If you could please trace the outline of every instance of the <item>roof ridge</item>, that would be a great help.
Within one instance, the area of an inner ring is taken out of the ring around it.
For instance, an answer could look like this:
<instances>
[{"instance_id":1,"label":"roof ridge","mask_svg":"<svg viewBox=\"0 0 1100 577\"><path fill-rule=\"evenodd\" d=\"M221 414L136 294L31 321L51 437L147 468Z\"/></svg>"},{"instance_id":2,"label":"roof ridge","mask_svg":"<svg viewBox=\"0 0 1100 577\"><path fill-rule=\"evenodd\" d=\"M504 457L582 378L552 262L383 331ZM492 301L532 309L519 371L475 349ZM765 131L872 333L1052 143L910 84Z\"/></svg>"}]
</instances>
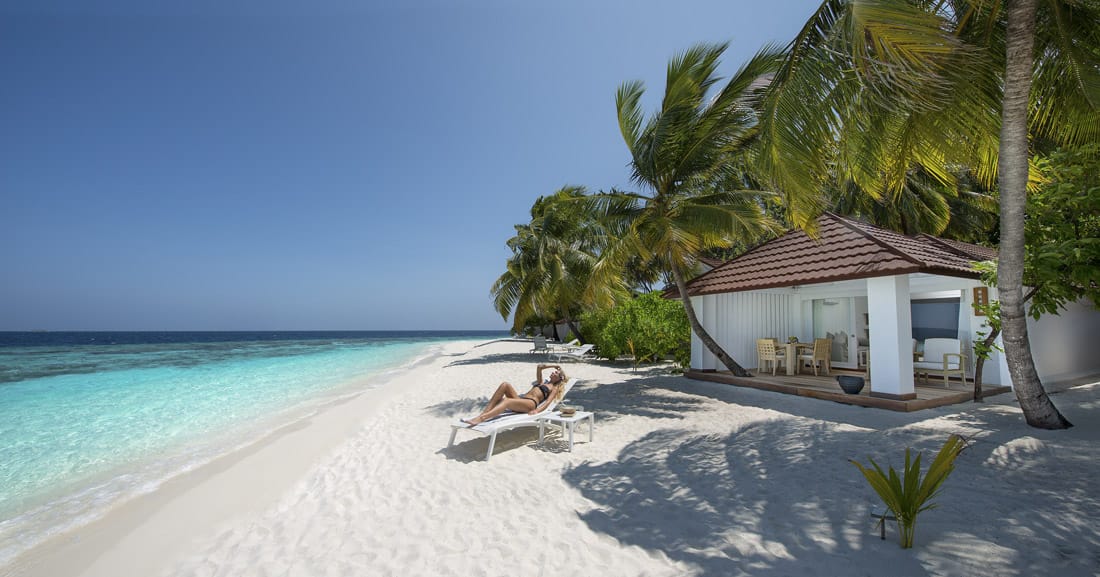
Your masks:
<instances>
[{"instance_id":1,"label":"roof ridge","mask_svg":"<svg viewBox=\"0 0 1100 577\"><path fill-rule=\"evenodd\" d=\"M874 229L894 233L904 237L905 236L871 224L865 223L844 217L830 211L824 211L823 216L828 215L841 224L867 238L877 245L885 249L889 252L905 260L921 266L927 265L926 262L881 240L877 236L862 228L864 226Z\"/></svg>"},{"instance_id":2,"label":"roof ridge","mask_svg":"<svg viewBox=\"0 0 1100 577\"><path fill-rule=\"evenodd\" d=\"M966 247L973 247L977 249L996 250L985 246L953 239L946 239L934 236L927 233L919 233L917 237L953 252L960 256L974 260L975 254L971 254L962 249L957 245L962 245Z\"/></svg>"},{"instance_id":3,"label":"roof ridge","mask_svg":"<svg viewBox=\"0 0 1100 577\"><path fill-rule=\"evenodd\" d=\"M919 233L916 237L922 241L929 242L939 247L949 251L959 256L970 258L970 255L966 254L957 247L925 233Z\"/></svg>"}]
</instances>

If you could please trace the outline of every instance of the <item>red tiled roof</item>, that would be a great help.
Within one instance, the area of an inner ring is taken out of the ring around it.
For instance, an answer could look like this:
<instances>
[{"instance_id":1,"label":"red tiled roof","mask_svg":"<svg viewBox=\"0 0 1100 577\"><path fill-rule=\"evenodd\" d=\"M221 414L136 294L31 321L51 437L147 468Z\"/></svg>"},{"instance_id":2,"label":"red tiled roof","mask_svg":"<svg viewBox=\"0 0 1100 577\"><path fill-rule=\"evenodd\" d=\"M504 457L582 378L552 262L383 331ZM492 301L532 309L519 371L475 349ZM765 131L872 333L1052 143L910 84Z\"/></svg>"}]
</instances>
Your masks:
<instances>
[{"instance_id":1,"label":"red tiled roof","mask_svg":"<svg viewBox=\"0 0 1100 577\"><path fill-rule=\"evenodd\" d=\"M713 269L718 267L727 262L722 260L706 257L698 257L699 262Z\"/></svg>"},{"instance_id":2,"label":"red tiled roof","mask_svg":"<svg viewBox=\"0 0 1100 577\"><path fill-rule=\"evenodd\" d=\"M696 278L687 285L692 296L772 288L912 273L923 273L976 279L980 276L971 266L972 261L996 258L996 251L985 247L923 235L912 237L826 212L817 221L819 237L814 240L801 230L795 229L744 254Z\"/></svg>"},{"instance_id":3,"label":"red tiled roof","mask_svg":"<svg viewBox=\"0 0 1100 577\"><path fill-rule=\"evenodd\" d=\"M940 238L925 234L921 234L917 237L930 242L937 243L973 261L996 260L998 254L996 249L949 239Z\"/></svg>"}]
</instances>

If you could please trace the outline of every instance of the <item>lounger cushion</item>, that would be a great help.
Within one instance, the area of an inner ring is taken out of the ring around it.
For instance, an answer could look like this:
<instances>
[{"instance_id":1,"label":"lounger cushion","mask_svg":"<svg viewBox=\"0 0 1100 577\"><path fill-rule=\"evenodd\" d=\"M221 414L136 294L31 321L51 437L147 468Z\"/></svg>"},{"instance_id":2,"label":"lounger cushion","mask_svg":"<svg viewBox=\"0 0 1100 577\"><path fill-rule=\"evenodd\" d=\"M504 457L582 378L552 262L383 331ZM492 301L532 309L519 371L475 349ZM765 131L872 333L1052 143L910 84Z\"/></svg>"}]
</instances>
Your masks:
<instances>
[{"instance_id":1,"label":"lounger cushion","mask_svg":"<svg viewBox=\"0 0 1100 577\"><path fill-rule=\"evenodd\" d=\"M941 370L945 369L943 361L937 362L920 361L922 362L913 362L914 369ZM955 360L947 362L947 370L959 370L959 363Z\"/></svg>"}]
</instances>

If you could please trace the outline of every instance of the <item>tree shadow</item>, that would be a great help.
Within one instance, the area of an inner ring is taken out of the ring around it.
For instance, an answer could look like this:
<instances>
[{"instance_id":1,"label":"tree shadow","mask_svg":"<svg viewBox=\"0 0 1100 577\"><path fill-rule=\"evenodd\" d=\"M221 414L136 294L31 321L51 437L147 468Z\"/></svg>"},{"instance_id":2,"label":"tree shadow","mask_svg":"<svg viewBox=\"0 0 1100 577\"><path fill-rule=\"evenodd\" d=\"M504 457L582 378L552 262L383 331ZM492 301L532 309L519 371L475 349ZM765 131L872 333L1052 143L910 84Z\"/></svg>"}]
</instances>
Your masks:
<instances>
[{"instance_id":1,"label":"tree shadow","mask_svg":"<svg viewBox=\"0 0 1100 577\"><path fill-rule=\"evenodd\" d=\"M650 378L604 383L588 384L583 380L571 391L566 399L566 404L583 406L587 410L592 410L598 413L600 420L614 420L629 415L660 419L683 419L691 412L700 410L707 401L688 395L679 394L669 387L666 379Z\"/></svg>"},{"instance_id":2,"label":"tree shadow","mask_svg":"<svg viewBox=\"0 0 1100 577\"><path fill-rule=\"evenodd\" d=\"M506 353L493 353L459 359L454 360L447 364L446 367L459 366L490 365L500 363L530 363L535 364L548 362L548 357L542 353L514 352Z\"/></svg>"},{"instance_id":3,"label":"tree shadow","mask_svg":"<svg viewBox=\"0 0 1100 577\"><path fill-rule=\"evenodd\" d=\"M484 462L489 440L489 436L462 437L460 432L453 445L439 449L436 453L450 460L465 463ZM493 451L494 455L524 447L545 449L547 445L537 447L538 435L538 427L526 427L510 430L498 435Z\"/></svg>"},{"instance_id":4,"label":"tree shadow","mask_svg":"<svg viewBox=\"0 0 1100 577\"><path fill-rule=\"evenodd\" d=\"M456 417L460 415L464 415L473 416L479 414L488 402L489 397L487 396L476 398L469 397L467 398L447 400L428 406L424 410L434 416L441 417Z\"/></svg>"},{"instance_id":5,"label":"tree shadow","mask_svg":"<svg viewBox=\"0 0 1100 577\"><path fill-rule=\"evenodd\" d=\"M1092 575L1100 564L1100 533L1092 521L1100 514L1100 500L1094 480L1100 449L1087 442L1091 435L1067 439L1063 433L1031 430L1009 406L982 406L965 411L958 421L983 432L960 457L938 500L939 508L921 514L914 550L900 549L895 528L891 522L886 541L880 540L869 512L872 505L881 510L882 504L847 457L866 464L868 455L884 466L900 467L905 447L925 452L925 467L947 435L937 430L903 426L880 430L812 419L786 418L758 422L721 436L674 428L656 430L625 447L614 462L584 463L566 471L564 478L595 505L579 516L593 530L691 566L696 576L874 573L888 567L888 575L1037 574ZM1078 419L1096 423L1100 407L1080 409ZM1067 456L1056 447L1073 447Z\"/></svg>"},{"instance_id":6,"label":"tree shadow","mask_svg":"<svg viewBox=\"0 0 1100 577\"><path fill-rule=\"evenodd\" d=\"M587 365L615 368L620 372L633 377L643 377L669 374L676 368L669 363L661 363L640 365L634 368L630 360L615 360L588 358L583 360L567 359L557 360L552 353L509 352L487 354L451 361L447 366L460 366L491 365L499 363L529 363L533 364L546 363L560 364L567 374L571 374Z\"/></svg>"},{"instance_id":7,"label":"tree shadow","mask_svg":"<svg viewBox=\"0 0 1100 577\"><path fill-rule=\"evenodd\" d=\"M854 555L882 555L898 546L868 545L873 538L866 495L854 466L842 471L835 467L807 473L838 444L857 442L850 432L837 432L817 423L786 421L758 423L729 435L700 435L677 429L657 430L625 448L616 461L602 464L582 464L566 472L565 478L597 505L593 510L579 515L591 528L628 544L664 553L668 558L692 566L694 575L717 576L752 574L798 574L808 572L804 562L813 559L813 574L850 575ZM923 575L918 563L901 559L891 565L893 575Z\"/></svg>"}]
</instances>

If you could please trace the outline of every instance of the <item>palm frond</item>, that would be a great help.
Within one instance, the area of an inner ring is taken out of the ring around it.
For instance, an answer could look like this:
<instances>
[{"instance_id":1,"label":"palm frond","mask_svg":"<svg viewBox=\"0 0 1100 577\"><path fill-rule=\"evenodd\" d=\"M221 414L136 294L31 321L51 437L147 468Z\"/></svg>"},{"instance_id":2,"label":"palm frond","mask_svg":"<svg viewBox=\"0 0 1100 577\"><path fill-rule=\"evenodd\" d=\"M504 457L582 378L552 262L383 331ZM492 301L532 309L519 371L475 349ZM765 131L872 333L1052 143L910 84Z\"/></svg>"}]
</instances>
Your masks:
<instances>
[{"instance_id":1,"label":"palm frond","mask_svg":"<svg viewBox=\"0 0 1100 577\"><path fill-rule=\"evenodd\" d=\"M1036 50L1035 80L1033 84L1030 126L1037 136L1050 138L1062 144L1079 144L1100 139L1100 25L1100 5L1094 2L1050 0L1041 4L1036 29Z\"/></svg>"},{"instance_id":2,"label":"palm frond","mask_svg":"<svg viewBox=\"0 0 1100 577\"><path fill-rule=\"evenodd\" d=\"M636 148L643 117L643 113L639 105L641 97L644 93L644 84L638 80L622 84L616 92L616 106L621 133L628 148L633 154Z\"/></svg>"},{"instance_id":3,"label":"palm frond","mask_svg":"<svg viewBox=\"0 0 1100 577\"><path fill-rule=\"evenodd\" d=\"M761 169L787 198L792 222L802 227L819 213L824 202L819 192L833 169L841 168L841 178L853 181L874 194L896 195L904 183L911 158L921 162L930 172L951 183L944 147L958 141L943 135L965 133L934 116L956 94L951 89L959 80L960 63L973 56L951 32L943 16L911 3L886 0L825 1L788 48L788 55L762 103L761 117L764 124L758 161Z\"/></svg>"}]
</instances>

